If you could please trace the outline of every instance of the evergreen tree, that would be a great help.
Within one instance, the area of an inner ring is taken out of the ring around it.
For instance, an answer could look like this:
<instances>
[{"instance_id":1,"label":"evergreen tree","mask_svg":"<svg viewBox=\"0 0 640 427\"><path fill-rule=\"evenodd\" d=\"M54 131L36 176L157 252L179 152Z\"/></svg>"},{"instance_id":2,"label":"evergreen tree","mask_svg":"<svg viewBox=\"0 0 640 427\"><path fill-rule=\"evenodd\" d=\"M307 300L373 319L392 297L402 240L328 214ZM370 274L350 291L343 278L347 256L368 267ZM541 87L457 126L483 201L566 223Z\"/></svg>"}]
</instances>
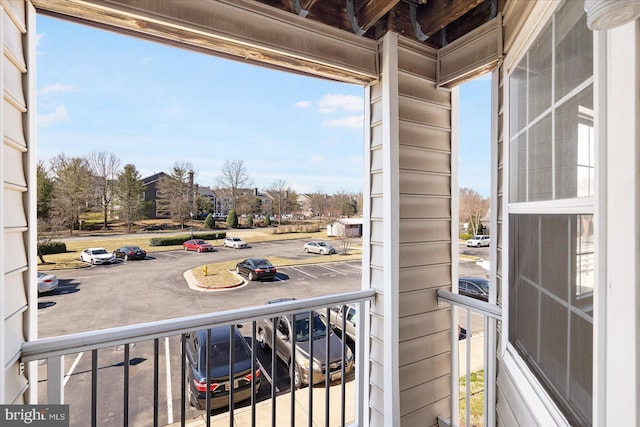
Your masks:
<instances>
[{"instance_id":1,"label":"evergreen tree","mask_svg":"<svg viewBox=\"0 0 640 427\"><path fill-rule=\"evenodd\" d=\"M227 219L227 226L231 228L238 228L238 219L236 211L232 209L228 214Z\"/></svg>"},{"instance_id":2,"label":"evergreen tree","mask_svg":"<svg viewBox=\"0 0 640 427\"><path fill-rule=\"evenodd\" d=\"M215 220L212 214L210 213L209 213L204 222L204 226L205 228L214 229L215 227Z\"/></svg>"}]
</instances>

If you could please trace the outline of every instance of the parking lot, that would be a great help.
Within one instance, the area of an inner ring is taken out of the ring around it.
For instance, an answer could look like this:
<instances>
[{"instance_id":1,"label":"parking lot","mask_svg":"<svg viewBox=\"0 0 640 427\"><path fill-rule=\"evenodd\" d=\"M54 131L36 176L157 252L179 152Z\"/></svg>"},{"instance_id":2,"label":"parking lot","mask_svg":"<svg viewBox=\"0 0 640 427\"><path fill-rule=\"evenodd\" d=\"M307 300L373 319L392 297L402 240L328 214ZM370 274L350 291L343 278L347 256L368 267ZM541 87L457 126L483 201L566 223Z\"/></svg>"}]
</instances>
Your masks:
<instances>
[{"instance_id":1,"label":"parking lot","mask_svg":"<svg viewBox=\"0 0 640 427\"><path fill-rule=\"evenodd\" d=\"M39 328L41 337L88 331L264 304L271 299L286 297L304 298L361 289L361 261L342 262L339 255L325 256L326 263L295 266L277 266L278 274L275 280L260 282L248 282L245 286L217 292L202 292L188 288L183 275L184 271L203 264L274 253L290 258L316 257L301 251L302 241L256 243L249 248L239 250L217 247L214 253L200 253L177 251L155 253L141 261L119 261L115 264L56 272L60 282L59 289L39 297ZM98 413L99 425L123 425L124 348L119 346L100 350L98 354ZM148 425L153 418L153 392L154 342L137 343L130 348L129 381L129 425ZM181 381L180 336L160 339L158 343L160 425L176 422L180 413ZM91 373L92 353L65 356L65 402L73 402L70 407L71 425L88 426L91 403ZM258 350L256 354L263 373L263 385L257 397L259 401L269 400L274 375L276 392L280 394L289 392L289 376L285 365L278 361L276 373L271 372L271 354ZM474 275L484 273L474 262L461 260L460 273ZM461 253L479 256L488 252L488 248L461 248ZM251 324L246 324L241 331L251 346ZM187 419L203 413L187 405ZM46 380L46 371L42 365L40 380ZM46 387L39 387L40 393L46 393ZM345 379L353 381L353 373Z\"/></svg>"},{"instance_id":2,"label":"parking lot","mask_svg":"<svg viewBox=\"0 0 640 427\"><path fill-rule=\"evenodd\" d=\"M361 261L342 262L339 255L325 256L326 263L295 266L277 266L278 274L275 280L250 282L243 286L223 291L205 292L190 289L182 275L185 271L203 264L274 253L291 258L318 257L301 251L303 242L293 240L254 244L250 248L238 250L217 246L214 253L202 253L175 251L154 253L140 261L119 261L112 265L105 265L55 272L60 282L58 289L39 297L39 328L41 337L53 336L101 329L264 304L271 299L285 297L305 298L360 289L361 283ZM148 425L153 418L153 392L154 343L150 341L130 346L129 391L130 425ZM124 348L119 346L100 350L98 354L99 425L123 425ZM180 336L159 340L159 393L161 425L173 422L180 412L181 382ZM91 352L65 357L65 401L74 403L70 406L71 425L88 426L91 403ZM263 385L257 397L260 401L269 398L271 383L274 374L271 370L271 354L257 350L256 355L263 371ZM275 375L276 392L285 394L289 389L289 376L285 365L279 361ZM251 345L251 323L240 329ZM187 406L187 419L203 412ZM46 371L42 365L40 379L46 379ZM40 387L40 393L46 393L46 387Z\"/></svg>"}]
</instances>

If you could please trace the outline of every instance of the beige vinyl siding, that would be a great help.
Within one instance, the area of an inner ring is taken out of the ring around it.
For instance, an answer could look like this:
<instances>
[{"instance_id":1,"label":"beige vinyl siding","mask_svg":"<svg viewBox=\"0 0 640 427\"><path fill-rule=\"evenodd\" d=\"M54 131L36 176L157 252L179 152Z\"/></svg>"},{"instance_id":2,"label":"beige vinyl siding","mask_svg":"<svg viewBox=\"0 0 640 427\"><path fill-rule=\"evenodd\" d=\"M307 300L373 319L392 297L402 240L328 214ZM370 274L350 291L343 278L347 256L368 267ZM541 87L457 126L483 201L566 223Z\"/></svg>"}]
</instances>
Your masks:
<instances>
[{"instance_id":1,"label":"beige vinyl siding","mask_svg":"<svg viewBox=\"0 0 640 427\"><path fill-rule=\"evenodd\" d=\"M23 394L27 386L27 379L20 369L19 360L21 345L30 336L29 319L29 284L31 275L28 269L30 236L28 227L29 207L28 186L30 165L28 135L28 96L26 48L27 18L27 6L26 2L0 0L0 37L2 49L1 76L2 100L0 120L0 132L2 136L2 162L0 166L2 185L0 189L0 203L2 210L0 221L0 250L2 258L0 262L0 292L2 324L0 330L2 371L0 381L4 388L0 392L0 403L25 403Z\"/></svg>"},{"instance_id":2,"label":"beige vinyl siding","mask_svg":"<svg viewBox=\"0 0 640 427\"><path fill-rule=\"evenodd\" d=\"M370 247L371 267L370 286L380 292L371 313L370 391L370 422L372 426L391 425L392 421L384 412L385 393L393 392L391 386L384 383L384 363L397 363L400 410L400 421L403 426L437 426L437 416L448 417L450 405L450 308L437 306L437 289L451 288L451 91L435 88L436 51L398 35L397 40L397 62L388 67L395 75L382 75L382 81L370 87L371 115L370 167L371 221ZM384 241L385 230L395 221L398 229L398 262L385 258L385 245L394 244ZM397 82L395 89L398 94L396 115L384 116L385 108L390 101L384 98L383 83ZM393 338L398 340L398 361L385 359L383 351ZM383 129L397 129L397 135L386 136L398 147L385 152ZM397 299L398 308L391 323L385 317L385 304L391 304ZM395 195L397 212L389 217L384 216L384 209ZM383 283L391 274L383 274L385 268L397 271L398 283ZM397 191L397 195L383 194L388 179ZM397 325L397 335L385 330L388 324ZM386 152L397 153L397 159L383 159ZM386 128L382 125L385 119L397 121ZM398 170L384 170L396 166Z\"/></svg>"}]
</instances>

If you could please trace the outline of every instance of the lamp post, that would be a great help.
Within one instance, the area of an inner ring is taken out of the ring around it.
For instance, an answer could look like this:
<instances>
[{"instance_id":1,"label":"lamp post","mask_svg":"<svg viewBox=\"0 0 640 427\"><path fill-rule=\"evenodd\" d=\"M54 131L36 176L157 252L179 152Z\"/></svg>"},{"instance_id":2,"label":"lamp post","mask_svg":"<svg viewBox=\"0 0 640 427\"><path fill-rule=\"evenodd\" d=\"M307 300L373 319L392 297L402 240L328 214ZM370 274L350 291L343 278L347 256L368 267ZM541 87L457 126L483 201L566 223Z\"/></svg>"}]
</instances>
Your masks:
<instances>
[{"instance_id":1,"label":"lamp post","mask_svg":"<svg viewBox=\"0 0 640 427\"><path fill-rule=\"evenodd\" d=\"M192 210L190 213L191 221L190 220L191 228L191 239L195 238L194 237L193 232L193 218L194 214Z\"/></svg>"}]
</instances>

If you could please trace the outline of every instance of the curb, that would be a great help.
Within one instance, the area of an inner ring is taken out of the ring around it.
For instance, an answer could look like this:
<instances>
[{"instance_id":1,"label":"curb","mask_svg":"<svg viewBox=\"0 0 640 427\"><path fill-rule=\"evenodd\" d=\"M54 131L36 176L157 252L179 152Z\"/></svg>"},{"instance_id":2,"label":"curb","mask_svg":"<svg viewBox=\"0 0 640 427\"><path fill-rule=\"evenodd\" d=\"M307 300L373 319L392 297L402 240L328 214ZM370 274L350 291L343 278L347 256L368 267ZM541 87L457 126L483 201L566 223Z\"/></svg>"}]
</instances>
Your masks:
<instances>
[{"instance_id":1,"label":"curb","mask_svg":"<svg viewBox=\"0 0 640 427\"><path fill-rule=\"evenodd\" d=\"M245 286L248 282L241 278L240 277L240 281L234 284L212 288L201 286L194 276L191 270L188 270L183 273L183 277L184 277L190 289L197 291L204 292L209 292L224 291L241 287Z\"/></svg>"}]
</instances>

